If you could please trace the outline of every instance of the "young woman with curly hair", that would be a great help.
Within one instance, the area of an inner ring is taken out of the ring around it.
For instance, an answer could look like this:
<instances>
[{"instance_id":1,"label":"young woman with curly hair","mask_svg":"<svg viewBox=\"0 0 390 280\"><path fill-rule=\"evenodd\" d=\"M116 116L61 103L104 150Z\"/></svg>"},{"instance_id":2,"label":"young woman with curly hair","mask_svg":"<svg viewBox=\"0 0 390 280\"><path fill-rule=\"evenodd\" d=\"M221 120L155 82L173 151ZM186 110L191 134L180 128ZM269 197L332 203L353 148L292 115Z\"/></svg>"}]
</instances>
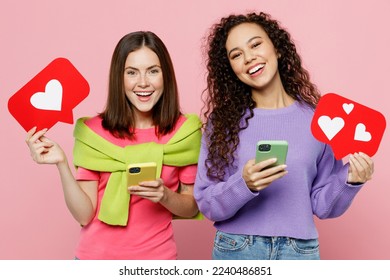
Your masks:
<instances>
[{"instance_id":1,"label":"young woman with curly hair","mask_svg":"<svg viewBox=\"0 0 390 280\"><path fill-rule=\"evenodd\" d=\"M207 39L207 84L205 106L206 127L203 137L194 194L201 212L214 223L217 230L214 242L213 259L319 259L318 233L315 226L313 214L322 219L336 217L344 213L365 182L371 178L373 171L373 163L370 157L362 153L351 155L348 163L336 160L330 146L315 140L311 133L310 127L314 110L320 98L319 90L310 80L308 71L303 68L301 59L289 34L278 22L265 13L252 13L244 15L229 15L213 26ZM273 158L255 163L255 148L258 140L286 140L289 146L286 164L266 168L277 161Z\"/></svg>"}]
</instances>

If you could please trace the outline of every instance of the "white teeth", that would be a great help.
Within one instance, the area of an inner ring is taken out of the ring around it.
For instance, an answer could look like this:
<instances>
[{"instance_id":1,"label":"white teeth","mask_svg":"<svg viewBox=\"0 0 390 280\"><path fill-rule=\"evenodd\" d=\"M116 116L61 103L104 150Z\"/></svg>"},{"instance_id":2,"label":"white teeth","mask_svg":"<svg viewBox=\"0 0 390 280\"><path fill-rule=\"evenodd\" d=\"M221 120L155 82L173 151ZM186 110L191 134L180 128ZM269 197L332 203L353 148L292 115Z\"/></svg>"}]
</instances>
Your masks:
<instances>
[{"instance_id":1,"label":"white teeth","mask_svg":"<svg viewBox=\"0 0 390 280\"><path fill-rule=\"evenodd\" d=\"M260 65L259 65L249 70L249 74L252 74L258 71L264 67L266 65L262 64Z\"/></svg>"},{"instance_id":2,"label":"white teeth","mask_svg":"<svg viewBox=\"0 0 390 280\"><path fill-rule=\"evenodd\" d=\"M145 97L150 95L154 92L133 92L137 95L140 96L144 96Z\"/></svg>"}]
</instances>

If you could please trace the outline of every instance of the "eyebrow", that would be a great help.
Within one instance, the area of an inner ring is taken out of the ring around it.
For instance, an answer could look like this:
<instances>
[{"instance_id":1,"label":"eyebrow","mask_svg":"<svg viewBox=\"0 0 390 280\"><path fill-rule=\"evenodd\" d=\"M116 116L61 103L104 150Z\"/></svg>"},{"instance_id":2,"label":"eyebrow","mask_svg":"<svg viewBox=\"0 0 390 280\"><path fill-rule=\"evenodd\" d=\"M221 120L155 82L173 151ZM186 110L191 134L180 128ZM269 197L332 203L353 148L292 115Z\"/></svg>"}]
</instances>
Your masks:
<instances>
[{"instance_id":1,"label":"eyebrow","mask_svg":"<svg viewBox=\"0 0 390 280\"><path fill-rule=\"evenodd\" d=\"M146 70L149 70L153 68L157 67L161 69L161 66L156 64L157 65L153 65L151 66L146 68ZM125 70L130 69L135 70L139 70L138 68L130 66L126 67L125 66Z\"/></svg>"},{"instance_id":2,"label":"eyebrow","mask_svg":"<svg viewBox=\"0 0 390 280\"><path fill-rule=\"evenodd\" d=\"M262 38L261 36L255 36L251 38L245 43L248 44L255 39ZM230 54L234 51L239 49L239 47L236 47L234 48L228 52L228 56L230 56Z\"/></svg>"}]
</instances>

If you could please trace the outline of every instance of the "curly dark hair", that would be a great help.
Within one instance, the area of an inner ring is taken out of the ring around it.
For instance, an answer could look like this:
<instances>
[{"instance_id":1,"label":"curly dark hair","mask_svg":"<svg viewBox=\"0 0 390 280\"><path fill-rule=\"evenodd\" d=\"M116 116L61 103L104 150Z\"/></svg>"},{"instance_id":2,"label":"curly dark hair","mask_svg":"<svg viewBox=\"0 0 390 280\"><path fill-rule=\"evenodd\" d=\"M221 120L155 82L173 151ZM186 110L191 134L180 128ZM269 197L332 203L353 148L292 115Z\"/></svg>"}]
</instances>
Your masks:
<instances>
[{"instance_id":1,"label":"curly dark hair","mask_svg":"<svg viewBox=\"0 0 390 280\"><path fill-rule=\"evenodd\" d=\"M304 102L315 108L320 98L320 94L317 88L310 80L308 71L303 68L300 56L297 52L296 47L288 31L281 27L279 23L268 14L262 12L243 15L232 15L222 18L219 23L213 25L208 35L205 39L205 47L207 74L207 88L203 91L204 101L203 111L206 122L206 127L213 127L205 132L208 139L208 156L206 160L207 175L212 178L222 180L225 175L225 168L234 164L235 152L239 143L239 132L247 128L249 119L253 117L253 110L256 105L251 95L251 88L240 81L231 68L225 46L229 32L234 27L243 23L255 23L262 27L268 35L280 57L278 61L278 69L284 89L291 97L299 102Z\"/></svg>"}]
</instances>

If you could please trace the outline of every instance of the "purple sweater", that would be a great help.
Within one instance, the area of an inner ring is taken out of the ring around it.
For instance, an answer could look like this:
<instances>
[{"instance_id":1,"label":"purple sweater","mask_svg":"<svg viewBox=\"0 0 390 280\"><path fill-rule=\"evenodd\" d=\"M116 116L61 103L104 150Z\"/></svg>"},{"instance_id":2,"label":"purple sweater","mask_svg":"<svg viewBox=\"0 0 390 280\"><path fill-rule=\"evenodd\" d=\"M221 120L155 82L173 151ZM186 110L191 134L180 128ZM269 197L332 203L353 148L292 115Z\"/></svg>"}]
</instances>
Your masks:
<instances>
[{"instance_id":1,"label":"purple sweater","mask_svg":"<svg viewBox=\"0 0 390 280\"><path fill-rule=\"evenodd\" d=\"M318 238L318 233L315 226L313 214L322 219L340 216L347 210L353 199L363 185L353 186L346 183L349 164L343 165L342 161L335 160L331 147L316 140L310 130L311 122L314 111L306 105L296 102L288 107L274 110L254 109L254 117L250 119L248 128L240 132L240 143L237 150L235 162L236 168L229 168L223 181L210 180L206 175L205 161L208 151L205 137L203 137L194 192L200 211L210 220L215 221L214 225L219 230L229 233L265 236L285 236L294 238L307 239ZM288 174L282 178L275 181L267 188L259 192L250 191L242 177L242 170L245 163L255 157L256 143L260 140L288 140L289 146L286 163Z\"/></svg>"}]
</instances>

